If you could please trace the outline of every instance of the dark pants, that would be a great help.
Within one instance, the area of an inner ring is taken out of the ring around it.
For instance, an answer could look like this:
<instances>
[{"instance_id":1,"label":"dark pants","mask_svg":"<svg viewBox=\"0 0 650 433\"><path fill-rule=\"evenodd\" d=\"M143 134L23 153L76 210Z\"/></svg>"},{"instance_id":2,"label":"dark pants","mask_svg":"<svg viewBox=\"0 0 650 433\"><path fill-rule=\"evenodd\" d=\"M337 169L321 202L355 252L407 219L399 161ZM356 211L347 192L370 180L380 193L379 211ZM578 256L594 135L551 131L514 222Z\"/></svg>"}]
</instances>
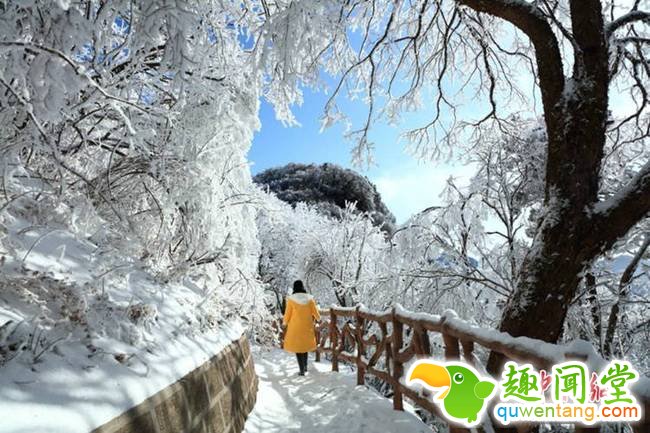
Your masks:
<instances>
[{"instance_id":1,"label":"dark pants","mask_svg":"<svg viewBox=\"0 0 650 433\"><path fill-rule=\"evenodd\" d=\"M300 373L303 373L307 371L308 357L308 353L297 353L296 355L300 371Z\"/></svg>"}]
</instances>

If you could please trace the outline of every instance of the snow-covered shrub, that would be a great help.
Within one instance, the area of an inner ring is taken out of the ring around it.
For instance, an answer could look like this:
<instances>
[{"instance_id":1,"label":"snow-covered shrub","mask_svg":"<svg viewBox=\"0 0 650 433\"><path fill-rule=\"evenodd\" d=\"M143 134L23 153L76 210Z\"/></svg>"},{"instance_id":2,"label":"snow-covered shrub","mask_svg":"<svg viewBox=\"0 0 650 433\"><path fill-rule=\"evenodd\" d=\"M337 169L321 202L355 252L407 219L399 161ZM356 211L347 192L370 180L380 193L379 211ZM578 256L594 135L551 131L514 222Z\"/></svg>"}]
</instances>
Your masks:
<instances>
[{"instance_id":1,"label":"snow-covered shrub","mask_svg":"<svg viewBox=\"0 0 650 433\"><path fill-rule=\"evenodd\" d=\"M240 30L250 26L249 17L235 6L220 3L156 0L149 2L56 2L45 7L38 1L4 2L0 8L0 171L3 179L0 224L6 234L0 245L9 266L38 267L42 257L54 258L51 233L65 233L75 241L61 246L58 274L47 275L54 281L69 279L66 283L85 306L76 313L63 313L63 306L41 310L36 318L27 318L27 307L12 322L21 324L11 335L27 328L54 333L50 320L66 322L78 331L82 321L93 316L97 334L117 332L109 337L134 346L147 339L148 329L170 313L156 309L129 279L136 269L156 280L155 289L179 293L190 287L203 302L177 300L188 308L185 333L220 324L226 317L247 321L255 328L265 330L266 312L262 287L256 276L259 247L255 225L255 194L246 158L255 129L259 128L257 75L251 73L249 57L239 42ZM83 254L92 254L90 281L79 281L79 258L70 252L70 246L89 242ZM48 283L32 294L34 305L47 305L50 292L62 298L65 291ZM120 290L133 294L134 299L119 298ZM24 284L38 285L39 275ZM103 292L101 303L93 297ZM75 311L73 303L64 309Z\"/></svg>"}]
</instances>

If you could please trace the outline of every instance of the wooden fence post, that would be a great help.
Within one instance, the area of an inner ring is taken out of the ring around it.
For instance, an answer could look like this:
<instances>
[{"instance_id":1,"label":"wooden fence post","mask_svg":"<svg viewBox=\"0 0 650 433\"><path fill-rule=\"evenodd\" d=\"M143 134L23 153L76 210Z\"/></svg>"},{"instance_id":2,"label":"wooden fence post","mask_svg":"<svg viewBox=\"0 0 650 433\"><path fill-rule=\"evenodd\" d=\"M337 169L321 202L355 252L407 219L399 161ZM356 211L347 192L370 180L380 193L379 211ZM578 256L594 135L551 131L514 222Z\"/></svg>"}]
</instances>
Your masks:
<instances>
[{"instance_id":1,"label":"wooden fence post","mask_svg":"<svg viewBox=\"0 0 650 433\"><path fill-rule=\"evenodd\" d=\"M380 331L382 332L382 340L386 340L384 349L386 360L386 368L389 374L391 374L391 365L390 365L392 354L392 347L388 333L387 324L383 322L379 322Z\"/></svg>"},{"instance_id":2,"label":"wooden fence post","mask_svg":"<svg viewBox=\"0 0 650 433\"><path fill-rule=\"evenodd\" d=\"M393 307L392 313L393 335L392 353L393 369L393 378L395 383L393 387L393 404L394 410L403 411L403 396L400 387L400 383L399 381L403 373L403 366L399 358L399 353L403 343L403 325L399 320L397 316L395 307Z\"/></svg>"},{"instance_id":3,"label":"wooden fence post","mask_svg":"<svg viewBox=\"0 0 650 433\"><path fill-rule=\"evenodd\" d=\"M460 360L460 346L459 339L445 332L445 325L443 322L442 331L442 336L444 347L444 355L446 360ZM465 428L459 427L449 424L449 433L468 433L471 431Z\"/></svg>"},{"instance_id":4,"label":"wooden fence post","mask_svg":"<svg viewBox=\"0 0 650 433\"><path fill-rule=\"evenodd\" d=\"M317 322L314 327L316 335L316 345L315 358L315 362L320 362L320 350L322 335L321 329L321 325Z\"/></svg>"},{"instance_id":5,"label":"wooden fence post","mask_svg":"<svg viewBox=\"0 0 650 433\"><path fill-rule=\"evenodd\" d=\"M413 337L416 341L415 350L415 354L421 356L427 356L431 355L431 347L429 337L426 329L419 325L414 327L413 328Z\"/></svg>"},{"instance_id":6,"label":"wooden fence post","mask_svg":"<svg viewBox=\"0 0 650 433\"><path fill-rule=\"evenodd\" d=\"M474 347L474 342L470 340L461 340L460 342L462 349L464 359L468 363L476 368L477 366L475 361L475 357L473 353Z\"/></svg>"},{"instance_id":7,"label":"wooden fence post","mask_svg":"<svg viewBox=\"0 0 650 433\"><path fill-rule=\"evenodd\" d=\"M444 346L444 355L446 360L460 360L460 352L459 341L457 338L443 332L442 335Z\"/></svg>"},{"instance_id":8,"label":"wooden fence post","mask_svg":"<svg viewBox=\"0 0 650 433\"><path fill-rule=\"evenodd\" d=\"M415 346L415 354L419 357L426 357L430 356L432 352L431 347L429 336L427 330L418 324L417 326L413 327L413 334L412 338L414 338L416 343ZM423 387L421 390L421 394L423 397L428 399L431 395L431 393L428 389Z\"/></svg>"},{"instance_id":9,"label":"wooden fence post","mask_svg":"<svg viewBox=\"0 0 650 433\"><path fill-rule=\"evenodd\" d=\"M360 307L361 306L357 305L355 313L356 319L356 326L355 335L357 351L357 357L356 361L357 365L357 385L364 385L365 381L365 369L363 361L365 354L363 339L364 324L364 320L360 313Z\"/></svg>"},{"instance_id":10,"label":"wooden fence post","mask_svg":"<svg viewBox=\"0 0 650 433\"><path fill-rule=\"evenodd\" d=\"M338 363L338 344L337 321L336 314L333 308L330 308L330 324L329 328L330 332L330 339L332 346L332 371L339 372Z\"/></svg>"}]
</instances>

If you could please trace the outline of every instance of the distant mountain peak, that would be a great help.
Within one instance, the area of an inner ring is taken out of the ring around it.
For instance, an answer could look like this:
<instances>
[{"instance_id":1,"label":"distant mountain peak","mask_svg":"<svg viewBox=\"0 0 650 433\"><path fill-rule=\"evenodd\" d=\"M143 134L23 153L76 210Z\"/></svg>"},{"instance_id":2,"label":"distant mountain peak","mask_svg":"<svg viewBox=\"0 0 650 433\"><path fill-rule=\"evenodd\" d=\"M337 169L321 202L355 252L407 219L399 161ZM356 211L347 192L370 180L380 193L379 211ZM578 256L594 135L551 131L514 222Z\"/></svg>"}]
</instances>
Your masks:
<instances>
[{"instance_id":1,"label":"distant mountain peak","mask_svg":"<svg viewBox=\"0 0 650 433\"><path fill-rule=\"evenodd\" d=\"M314 164L290 163L282 167L270 168L256 175L253 179L255 183L265 186L282 200L293 205L302 202L313 205L326 215L339 218L347 202L355 203L358 211L367 213L371 216L373 223L389 233L393 231L395 223L395 218L383 201L376 187L369 179L353 170L345 168L333 163Z\"/></svg>"}]
</instances>

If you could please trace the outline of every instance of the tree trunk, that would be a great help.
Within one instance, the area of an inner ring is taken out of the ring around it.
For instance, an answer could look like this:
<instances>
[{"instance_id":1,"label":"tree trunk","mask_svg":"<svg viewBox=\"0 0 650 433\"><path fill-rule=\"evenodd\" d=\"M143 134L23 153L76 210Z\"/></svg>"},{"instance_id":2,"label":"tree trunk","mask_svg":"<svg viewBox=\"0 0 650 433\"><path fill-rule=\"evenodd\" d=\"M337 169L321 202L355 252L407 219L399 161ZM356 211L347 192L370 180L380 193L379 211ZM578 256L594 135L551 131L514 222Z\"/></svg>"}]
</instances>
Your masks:
<instances>
[{"instance_id":1,"label":"tree trunk","mask_svg":"<svg viewBox=\"0 0 650 433\"><path fill-rule=\"evenodd\" d=\"M547 211L546 221L542 223L538 236L523 263L517 281L517 289L506 305L501 323L500 330L515 336L525 336L555 343L560 338L568 308L577 290L580 280L580 274L586 264L590 263L596 253L591 243L583 241L590 235L586 233L584 217L576 214L574 206L550 205ZM487 368L493 373L499 372L503 363L503 358L493 353ZM551 224L551 219L559 222ZM557 211L558 216L553 215Z\"/></svg>"},{"instance_id":2,"label":"tree trunk","mask_svg":"<svg viewBox=\"0 0 650 433\"><path fill-rule=\"evenodd\" d=\"M500 329L514 336L525 336L555 343L561 335L569 305L576 293L582 272L598 255L607 250L636 223L650 211L650 163L645 165L630 183L606 202L599 202L599 180L605 145L609 79L609 59L608 34L605 28L601 0L569 0L571 23L570 37L574 43L572 78L565 77L563 62L557 39L547 18L530 3L501 0L455 0L460 4L508 21L528 36L535 49L539 87L541 92L548 140L544 210L535 238L517 277L517 289L504 310ZM487 368L493 373L498 373L503 362L502 356L492 353Z\"/></svg>"},{"instance_id":3,"label":"tree trunk","mask_svg":"<svg viewBox=\"0 0 650 433\"><path fill-rule=\"evenodd\" d=\"M588 209L597 201L600 165L605 139L606 104L606 89L603 95L595 95L593 87L583 82L576 82L574 77L573 85L576 92L559 103L562 109L558 110L559 116L547 122L549 155L547 163L545 210L531 248L524 260L517 279L517 290L506 306L500 329L514 336L525 336L555 343L560 338L568 308L577 291L582 272L592 261L608 241L613 244L613 239L605 233L595 233ZM583 104L586 99L591 104Z\"/></svg>"}]
</instances>

